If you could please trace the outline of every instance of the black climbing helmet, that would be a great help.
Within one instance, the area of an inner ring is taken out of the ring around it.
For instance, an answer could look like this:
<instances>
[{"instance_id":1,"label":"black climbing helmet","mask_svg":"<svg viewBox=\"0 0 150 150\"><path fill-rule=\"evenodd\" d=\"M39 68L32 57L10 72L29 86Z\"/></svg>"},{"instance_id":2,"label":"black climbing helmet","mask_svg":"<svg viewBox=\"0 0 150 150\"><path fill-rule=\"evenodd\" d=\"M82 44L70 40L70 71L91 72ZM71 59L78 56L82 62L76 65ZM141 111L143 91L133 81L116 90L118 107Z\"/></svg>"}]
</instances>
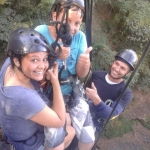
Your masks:
<instances>
[{"instance_id":1,"label":"black climbing helmet","mask_svg":"<svg viewBox=\"0 0 150 150\"><path fill-rule=\"evenodd\" d=\"M53 5L61 3L62 5L64 2L68 2L67 1L72 3L73 6L73 4L76 5L81 8L84 13L84 0L68 0L70 1L66 0L55 0L55 1Z\"/></svg>"},{"instance_id":2,"label":"black climbing helmet","mask_svg":"<svg viewBox=\"0 0 150 150\"><path fill-rule=\"evenodd\" d=\"M46 39L41 34L34 30L29 28L19 28L14 31L13 31L8 40L7 49L6 48L8 57L9 56L13 53L22 55L34 52L50 52L50 48Z\"/></svg>"},{"instance_id":3,"label":"black climbing helmet","mask_svg":"<svg viewBox=\"0 0 150 150\"><path fill-rule=\"evenodd\" d=\"M52 20L52 14L55 10L58 14L57 10L58 12L59 10L61 5L62 5L66 2L67 2L66 6L68 4L70 6L75 5L79 7L83 12L84 13L85 12L84 5L84 0L55 0L55 1L51 8L49 15L50 16L50 20ZM84 16L83 17L84 19Z\"/></svg>"},{"instance_id":4,"label":"black climbing helmet","mask_svg":"<svg viewBox=\"0 0 150 150\"><path fill-rule=\"evenodd\" d=\"M115 59L118 60L122 61L128 65L131 69L133 71L134 70L138 60L137 54L132 50L130 49L125 49L121 51L115 55Z\"/></svg>"}]
</instances>

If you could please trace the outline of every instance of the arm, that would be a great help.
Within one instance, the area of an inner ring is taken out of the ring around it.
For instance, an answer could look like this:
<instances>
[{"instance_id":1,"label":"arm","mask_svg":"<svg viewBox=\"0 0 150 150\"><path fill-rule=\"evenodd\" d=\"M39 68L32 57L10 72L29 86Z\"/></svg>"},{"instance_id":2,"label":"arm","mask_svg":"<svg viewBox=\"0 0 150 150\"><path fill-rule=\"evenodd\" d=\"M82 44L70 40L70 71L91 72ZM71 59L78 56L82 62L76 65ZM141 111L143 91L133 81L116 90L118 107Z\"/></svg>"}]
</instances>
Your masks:
<instances>
[{"instance_id":1,"label":"arm","mask_svg":"<svg viewBox=\"0 0 150 150\"><path fill-rule=\"evenodd\" d=\"M44 126L53 127L60 127L64 125L65 121L65 107L63 99L61 92L61 91L58 79L58 64L55 64L54 66L54 70L48 70L47 75L51 78L49 78L52 84L53 88L53 105L52 109L47 106L44 107L44 109L31 118L29 119L35 122Z\"/></svg>"},{"instance_id":2,"label":"arm","mask_svg":"<svg viewBox=\"0 0 150 150\"><path fill-rule=\"evenodd\" d=\"M100 103L100 104L96 106L94 105L93 104L93 109L95 109L96 113L99 117L100 118L104 119L105 120L108 118L113 109L113 107L112 106L108 106L103 102ZM119 103L113 113L111 117L117 116L122 112L123 112L124 109L123 108L120 104L121 103ZM117 102L112 103L115 105L116 103Z\"/></svg>"},{"instance_id":3,"label":"arm","mask_svg":"<svg viewBox=\"0 0 150 150\"><path fill-rule=\"evenodd\" d=\"M97 90L95 86L94 87L94 83L93 82L90 90L90 88L86 88L86 92L85 90L87 97L94 103L92 104L91 105L91 109L93 109L99 117L103 119L107 119L112 111L112 110L115 105L117 101L117 99L109 106L104 103L101 99L97 93ZM119 115L125 108L130 102L131 101L133 96L132 97L132 92L128 89L127 89L124 94L121 100L117 106L112 116L112 117L115 116Z\"/></svg>"}]
</instances>

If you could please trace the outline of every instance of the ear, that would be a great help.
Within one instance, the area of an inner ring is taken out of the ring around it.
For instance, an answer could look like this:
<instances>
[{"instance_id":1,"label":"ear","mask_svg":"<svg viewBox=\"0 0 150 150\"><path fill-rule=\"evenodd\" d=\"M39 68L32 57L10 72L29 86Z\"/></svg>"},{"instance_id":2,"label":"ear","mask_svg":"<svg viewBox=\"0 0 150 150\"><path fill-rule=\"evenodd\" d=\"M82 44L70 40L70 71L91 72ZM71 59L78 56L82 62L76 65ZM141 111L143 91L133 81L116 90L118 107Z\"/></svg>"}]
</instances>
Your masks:
<instances>
[{"instance_id":1,"label":"ear","mask_svg":"<svg viewBox=\"0 0 150 150\"><path fill-rule=\"evenodd\" d=\"M56 12L52 12L52 20L55 21L56 21Z\"/></svg>"},{"instance_id":2,"label":"ear","mask_svg":"<svg viewBox=\"0 0 150 150\"><path fill-rule=\"evenodd\" d=\"M130 71L125 75L130 76L132 71Z\"/></svg>"},{"instance_id":3,"label":"ear","mask_svg":"<svg viewBox=\"0 0 150 150\"><path fill-rule=\"evenodd\" d=\"M20 67L20 64L18 59L17 58L13 58L14 63L16 67Z\"/></svg>"}]
</instances>

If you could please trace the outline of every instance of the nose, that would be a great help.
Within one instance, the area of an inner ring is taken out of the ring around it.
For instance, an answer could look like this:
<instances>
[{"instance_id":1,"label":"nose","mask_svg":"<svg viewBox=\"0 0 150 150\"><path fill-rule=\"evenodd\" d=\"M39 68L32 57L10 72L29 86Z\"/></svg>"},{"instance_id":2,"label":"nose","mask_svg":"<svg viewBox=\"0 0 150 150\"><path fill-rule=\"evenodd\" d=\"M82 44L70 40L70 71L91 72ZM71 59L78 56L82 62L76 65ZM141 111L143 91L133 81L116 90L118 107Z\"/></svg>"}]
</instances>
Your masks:
<instances>
[{"instance_id":1,"label":"nose","mask_svg":"<svg viewBox=\"0 0 150 150\"><path fill-rule=\"evenodd\" d=\"M70 31L74 31L75 29L75 25L72 23L68 24L70 25Z\"/></svg>"},{"instance_id":2,"label":"nose","mask_svg":"<svg viewBox=\"0 0 150 150\"><path fill-rule=\"evenodd\" d=\"M116 66L115 70L118 72L119 72L120 68L119 66Z\"/></svg>"},{"instance_id":3,"label":"nose","mask_svg":"<svg viewBox=\"0 0 150 150\"><path fill-rule=\"evenodd\" d=\"M42 61L41 60L38 66L38 68L43 69L44 69L46 68L46 64Z\"/></svg>"}]
</instances>

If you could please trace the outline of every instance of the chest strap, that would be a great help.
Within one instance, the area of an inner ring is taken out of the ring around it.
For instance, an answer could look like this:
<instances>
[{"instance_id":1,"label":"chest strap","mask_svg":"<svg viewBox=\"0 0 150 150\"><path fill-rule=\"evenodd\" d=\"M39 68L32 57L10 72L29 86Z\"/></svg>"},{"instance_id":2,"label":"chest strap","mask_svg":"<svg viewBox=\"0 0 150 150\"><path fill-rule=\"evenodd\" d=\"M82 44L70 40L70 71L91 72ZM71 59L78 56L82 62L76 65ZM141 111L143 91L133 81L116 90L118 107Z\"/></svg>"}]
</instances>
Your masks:
<instances>
[{"instance_id":1,"label":"chest strap","mask_svg":"<svg viewBox=\"0 0 150 150\"><path fill-rule=\"evenodd\" d=\"M75 82L77 78L76 75L72 75L66 78L61 78L59 81L61 86L62 85L70 84L74 82Z\"/></svg>"},{"instance_id":2,"label":"chest strap","mask_svg":"<svg viewBox=\"0 0 150 150\"><path fill-rule=\"evenodd\" d=\"M59 79L60 85L64 85L71 84L77 80L77 76L76 75L72 75L69 71L68 69L65 69L65 65L63 65L60 70L59 72L58 79ZM64 78L61 78L61 75L63 70L66 70L68 73L68 77Z\"/></svg>"}]
</instances>

